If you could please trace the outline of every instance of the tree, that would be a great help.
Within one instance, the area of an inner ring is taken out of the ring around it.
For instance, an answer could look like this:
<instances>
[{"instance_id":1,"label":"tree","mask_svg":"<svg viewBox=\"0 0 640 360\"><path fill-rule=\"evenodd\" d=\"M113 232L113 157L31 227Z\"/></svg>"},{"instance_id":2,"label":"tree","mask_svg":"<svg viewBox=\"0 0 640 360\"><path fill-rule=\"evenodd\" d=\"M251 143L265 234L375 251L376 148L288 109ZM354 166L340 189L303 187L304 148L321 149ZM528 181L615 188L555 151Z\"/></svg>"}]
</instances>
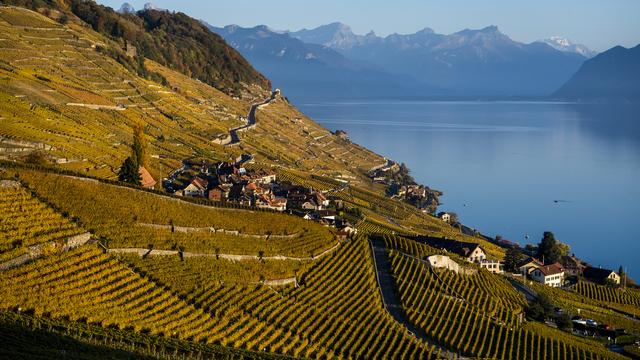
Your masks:
<instances>
[{"instance_id":1,"label":"tree","mask_svg":"<svg viewBox=\"0 0 640 360\"><path fill-rule=\"evenodd\" d=\"M133 157L128 157L124 162L119 171L118 176L119 180L123 182L129 183L131 184L140 185L142 180L139 171L139 167L137 163L131 158Z\"/></svg>"},{"instance_id":2,"label":"tree","mask_svg":"<svg viewBox=\"0 0 640 360\"><path fill-rule=\"evenodd\" d=\"M555 239L554 233L548 231L544 233L543 238L538 246L536 257L543 259L545 264L551 264L560 261L561 257L566 255L569 253L570 249L568 245L561 243Z\"/></svg>"},{"instance_id":3,"label":"tree","mask_svg":"<svg viewBox=\"0 0 640 360\"><path fill-rule=\"evenodd\" d=\"M506 252L504 260L505 270L513 273L517 271L517 264L524 259L524 255L522 251L519 246L510 247Z\"/></svg>"},{"instance_id":4,"label":"tree","mask_svg":"<svg viewBox=\"0 0 640 360\"><path fill-rule=\"evenodd\" d=\"M620 278L621 284L623 286L625 286L626 282L626 274L622 265L619 267L618 274Z\"/></svg>"},{"instance_id":5,"label":"tree","mask_svg":"<svg viewBox=\"0 0 640 360\"><path fill-rule=\"evenodd\" d=\"M526 311L527 317L539 321L545 321L549 317L553 316L553 310L554 306L553 303L549 297L543 293L538 293L536 300L528 307Z\"/></svg>"},{"instance_id":6,"label":"tree","mask_svg":"<svg viewBox=\"0 0 640 360\"><path fill-rule=\"evenodd\" d=\"M134 161L140 166L146 166L147 162L146 157L146 142L144 138L144 128L142 124L139 123L133 126L133 134L134 136L132 148L132 156Z\"/></svg>"},{"instance_id":7,"label":"tree","mask_svg":"<svg viewBox=\"0 0 640 360\"><path fill-rule=\"evenodd\" d=\"M565 313L562 314L556 317L556 324L558 328L564 331L569 331L573 328L573 324L571 319L569 315Z\"/></svg>"}]
</instances>

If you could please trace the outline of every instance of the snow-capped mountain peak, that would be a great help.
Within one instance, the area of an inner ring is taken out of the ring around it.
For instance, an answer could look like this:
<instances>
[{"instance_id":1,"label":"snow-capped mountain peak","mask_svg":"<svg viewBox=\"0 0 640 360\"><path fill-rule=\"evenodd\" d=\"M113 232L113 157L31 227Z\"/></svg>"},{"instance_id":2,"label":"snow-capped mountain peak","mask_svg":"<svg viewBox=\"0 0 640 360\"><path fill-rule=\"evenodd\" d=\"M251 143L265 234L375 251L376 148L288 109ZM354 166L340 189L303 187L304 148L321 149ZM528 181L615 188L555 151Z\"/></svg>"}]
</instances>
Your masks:
<instances>
[{"instance_id":1,"label":"snow-capped mountain peak","mask_svg":"<svg viewBox=\"0 0 640 360\"><path fill-rule=\"evenodd\" d=\"M586 57L590 58L598 54L594 51L581 44L575 44L568 39L564 37L558 36L552 36L552 37L538 41L546 44L560 51L567 52L576 53Z\"/></svg>"}]
</instances>

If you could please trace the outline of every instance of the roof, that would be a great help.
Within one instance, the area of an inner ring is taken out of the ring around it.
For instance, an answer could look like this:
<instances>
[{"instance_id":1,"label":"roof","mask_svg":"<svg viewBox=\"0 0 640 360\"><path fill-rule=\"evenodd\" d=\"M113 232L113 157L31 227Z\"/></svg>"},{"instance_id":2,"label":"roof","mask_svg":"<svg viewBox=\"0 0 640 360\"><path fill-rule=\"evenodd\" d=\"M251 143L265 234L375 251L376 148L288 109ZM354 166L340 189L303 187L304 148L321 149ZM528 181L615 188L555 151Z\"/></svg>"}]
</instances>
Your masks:
<instances>
[{"instance_id":1,"label":"roof","mask_svg":"<svg viewBox=\"0 0 640 360\"><path fill-rule=\"evenodd\" d=\"M592 267L588 267L583 271L583 276L590 279L603 281L607 279L613 272L612 270Z\"/></svg>"},{"instance_id":2,"label":"roof","mask_svg":"<svg viewBox=\"0 0 640 360\"><path fill-rule=\"evenodd\" d=\"M532 264L537 267L542 266L543 266L543 263L539 260L532 257L529 257L524 260L520 261L517 265L518 268L525 266L525 265Z\"/></svg>"},{"instance_id":3,"label":"roof","mask_svg":"<svg viewBox=\"0 0 640 360\"><path fill-rule=\"evenodd\" d=\"M141 177L141 185L145 188L150 188L154 187L157 183L145 167L140 167L139 169L139 173Z\"/></svg>"},{"instance_id":4,"label":"roof","mask_svg":"<svg viewBox=\"0 0 640 360\"><path fill-rule=\"evenodd\" d=\"M429 238L426 244L448 251L446 252L451 252L466 258L470 256L478 247L484 252L484 249L481 248L479 244L475 243L462 242L454 240L445 239L439 238Z\"/></svg>"},{"instance_id":5,"label":"roof","mask_svg":"<svg viewBox=\"0 0 640 360\"><path fill-rule=\"evenodd\" d=\"M199 189L205 191L207 190L208 185L208 181L204 179L197 177L192 180L191 184L195 186Z\"/></svg>"},{"instance_id":6,"label":"roof","mask_svg":"<svg viewBox=\"0 0 640 360\"><path fill-rule=\"evenodd\" d=\"M549 276L559 274L563 272L564 272L564 268L558 263L557 262L549 265L539 266L536 268L545 276Z\"/></svg>"}]
</instances>

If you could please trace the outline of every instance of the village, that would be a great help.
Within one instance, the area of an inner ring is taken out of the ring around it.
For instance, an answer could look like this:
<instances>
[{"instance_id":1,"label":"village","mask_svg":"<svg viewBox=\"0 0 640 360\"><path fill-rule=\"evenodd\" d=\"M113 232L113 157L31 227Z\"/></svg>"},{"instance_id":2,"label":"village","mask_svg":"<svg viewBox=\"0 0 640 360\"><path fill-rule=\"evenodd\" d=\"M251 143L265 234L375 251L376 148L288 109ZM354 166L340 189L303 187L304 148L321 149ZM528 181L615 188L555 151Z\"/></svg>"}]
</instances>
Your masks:
<instances>
[{"instance_id":1,"label":"village","mask_svg":"<svg viewBox=\"0 0 640 360\"><path fill-rule=\"evenodd\" d=\"M251 156L243 155L234 162L193 162L185 161L182 167L163 180L163 186L166 191L177 196L205 199L215 202L230 203L245 206L292 214L336 229L337 238L345 239L358 231L353 224L359 220L358 212L345 208L342 200L312 188L293 184L288 181L280 181L275 171L262 168L256 169L245 167L245 164L251 161Z\"/></svg>"}]
</instances>

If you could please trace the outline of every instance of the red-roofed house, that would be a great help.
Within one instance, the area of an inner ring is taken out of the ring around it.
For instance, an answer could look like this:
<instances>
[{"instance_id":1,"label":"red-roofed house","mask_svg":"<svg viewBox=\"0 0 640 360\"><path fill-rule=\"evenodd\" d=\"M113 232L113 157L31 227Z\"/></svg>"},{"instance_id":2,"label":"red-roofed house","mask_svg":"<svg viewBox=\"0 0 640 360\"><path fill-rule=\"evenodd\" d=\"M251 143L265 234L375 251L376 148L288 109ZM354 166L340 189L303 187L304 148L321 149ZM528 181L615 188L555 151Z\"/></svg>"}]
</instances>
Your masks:
<instances>
[{"instance_id":1,"label":"red-roofed house","mask_svg":"<svg viewBox=\"0 0 640 360\"><path fill-rule=\"evenodd\" d=\"M196 177L191 182L183 191L184 196L195 197L204 197L207 191L208 185L208 181L202 178Z\"/></svg>"},{"instance_id":2,"label":"red-roofed house","mask_svg":"<svg viewBox=\"0 0 640 360\"><path fill-rule=\"evenodd\" d=\"M554 263L554 264L539 266L534 269L530 274L531 278L536 281L551 287L560 287L564 282L564 268L558 263Z\"/></svg>"},{"instance_id":3,"label":"red-roofed house","mask_svg":"<svg viewBox=\"0 0 640 360\"><path fill-rule=\"evenodd\" d=\"M142 187L146 188L153 189L157 183L145 167L141 167L139 168L139 172L141 179L141 183Z\"/></svg>"}]
</instances>

